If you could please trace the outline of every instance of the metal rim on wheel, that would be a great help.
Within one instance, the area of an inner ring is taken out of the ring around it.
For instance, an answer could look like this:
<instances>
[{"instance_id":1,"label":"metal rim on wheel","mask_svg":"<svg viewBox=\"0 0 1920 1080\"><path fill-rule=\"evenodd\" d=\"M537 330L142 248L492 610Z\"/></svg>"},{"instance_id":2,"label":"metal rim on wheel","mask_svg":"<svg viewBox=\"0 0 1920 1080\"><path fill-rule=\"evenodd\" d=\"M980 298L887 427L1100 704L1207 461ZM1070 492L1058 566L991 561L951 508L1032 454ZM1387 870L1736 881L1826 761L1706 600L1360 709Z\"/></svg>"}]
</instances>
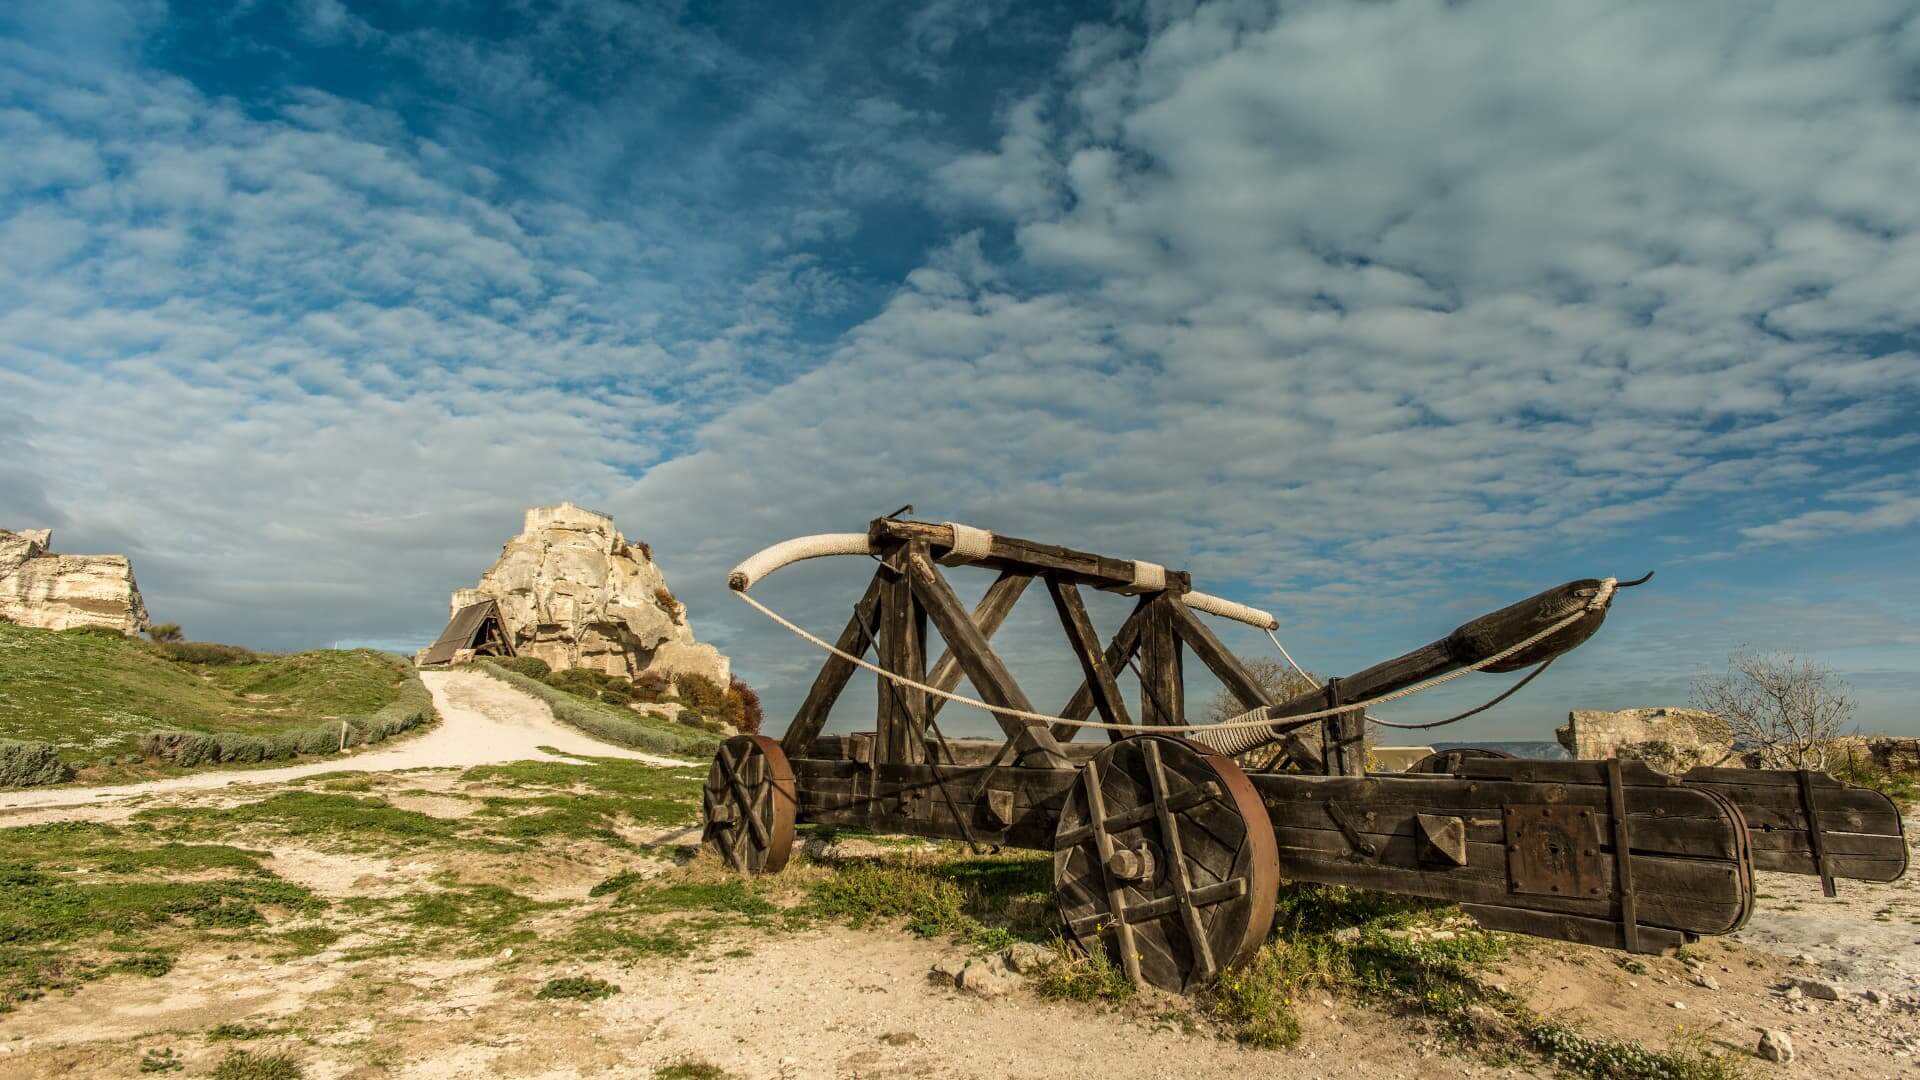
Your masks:
<instances>
[{"instance_id":1,"label":"metal rim on wheel","mask_svg":"<svg viewBox=\"0 0 1920 1080\"><path fill-rule=\"evenodd\" d=\"M778 873L786 864L793 844L796 802L795 776L779 742L761 735L739 735L727 740L717 750L703 793L704 844L714 850L738 872L749 874Z\"/></svg>"},{"instance_id":2,"label":"metal rim on wheel","mask_svg":"<svg viewBox=\"0 0 1920 1080\"><path fill-rule=\"evenodd\" d=\"M1279 879L1277 846L1270 820L1251 782L1231 759L1196 743L1168 736L1142 735L1112 743L1087 763L1066 802L1055 834L1055 898L1069 934L1086 949L1110 949L1134 982L1182 993L1209 984L1227 969L1251 958L1270 932Z\"/></svg>"}]
</instances>

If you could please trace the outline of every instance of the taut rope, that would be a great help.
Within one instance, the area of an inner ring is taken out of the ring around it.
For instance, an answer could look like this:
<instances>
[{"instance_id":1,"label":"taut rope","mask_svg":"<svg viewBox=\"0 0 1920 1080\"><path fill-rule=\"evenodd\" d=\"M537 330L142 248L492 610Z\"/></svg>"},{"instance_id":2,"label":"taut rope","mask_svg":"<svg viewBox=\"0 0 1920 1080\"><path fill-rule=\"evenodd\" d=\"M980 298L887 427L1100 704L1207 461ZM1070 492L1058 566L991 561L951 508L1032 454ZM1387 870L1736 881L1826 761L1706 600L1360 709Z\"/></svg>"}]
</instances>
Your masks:
<instances>
[{"instance_id":1,"label":"taut rope","mask_svg":"<svg viewBox=\"0 0 1920 1080\"><path fill-rule=\"evenodd\" d=\"M1037 722L1133 733L1193 733L1267 727L1282 722L1294 724L1367 709L1406 698L1498 663L1573 625L1592 611L1605 608L1617 586L1616 578L1604 578L1594 596L1562 619L1518 643L1474 663L1387 694L1318 711L1271 718L1268 707L1257 707L1218 723L1195 725L1124 725L1091 720L1077 720L1007 707L998 707L977 699L941 689L883 669L813 634L770 609L742 589L733 590L738 597L781 626L824 651L897 684L999 715ZM1388 727L1419 727L1374 721Z\"/></svg>"}]
</instances>

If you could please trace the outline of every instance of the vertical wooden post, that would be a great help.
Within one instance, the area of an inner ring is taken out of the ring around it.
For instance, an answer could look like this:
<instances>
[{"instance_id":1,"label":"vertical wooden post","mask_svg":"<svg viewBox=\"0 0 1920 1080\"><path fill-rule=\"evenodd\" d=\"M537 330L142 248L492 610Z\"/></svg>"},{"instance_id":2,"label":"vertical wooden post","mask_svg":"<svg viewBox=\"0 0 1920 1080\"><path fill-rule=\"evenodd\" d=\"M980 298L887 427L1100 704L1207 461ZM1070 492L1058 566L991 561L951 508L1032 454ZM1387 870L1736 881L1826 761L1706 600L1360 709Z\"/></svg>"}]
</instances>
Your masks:
<instances>
[{"instance_id":1,"label":"vertical wooden post","mask_svg":"<svg viewBox=\"0 0 1920 1080\"><path fill-rule=\"evenodd\" d=\"M877 663L882 669L924 682L925 649L924 638L914 632L920 624L905 567L911 545L901 542L885 555L880 573L884 579L875 616L877 635ZM915 734L925 724L924 695L876 675L877 690L874 765L919 763L924 760L924 736Z\"/></svg>"},{"instance_id":2,"label":"vertical wooden post","mask_svg":"<svg viewBox=\"0 0 1920 1080\"><path fill-rule=\"evenodd\" d=\"M1140 662L1142 724L1150 725L1184 725L1184 689L1180 640L1175 630L1174 618L1170 606L1176 601L1171 594L1162 592L1151 600L1141 639Z\"/></svg>"},{"instance_id":3,"label":"vertical wooden post","mask_svg":"<svg viewBox=\"0 0 1920 1080\"><path fill-rule=\"evenodd\" d=\"M882 666L908 679L924 683L927 677L927 619L925 609L915 600L909 579L903 573L889 587L892 593L881 631ZM920 764L926 761L927 695L922 691L896 683L890 683L881 689L895 701L895 720L886 741L885 760L899 764ZM925 555L927 544L915 541L903 551L900 565L903 570L905 558L916 552Z\"/></svg>"},{"instance_id":4,"label":"vertical wooden post","mask_svg":"<svg viewBox=\"0 0 1920 1080\"><path fill-rule=\"evenodd\" d=\"M1321 722L1324 771L1326 775L1361 776L1366 772L1365 721L1362 712L1351 711L1324 718ZM1327 708L1332 708L1345 703L1342 680L1337 676L1327 680L1324 691Z\"/></svg>"}]
</instances>

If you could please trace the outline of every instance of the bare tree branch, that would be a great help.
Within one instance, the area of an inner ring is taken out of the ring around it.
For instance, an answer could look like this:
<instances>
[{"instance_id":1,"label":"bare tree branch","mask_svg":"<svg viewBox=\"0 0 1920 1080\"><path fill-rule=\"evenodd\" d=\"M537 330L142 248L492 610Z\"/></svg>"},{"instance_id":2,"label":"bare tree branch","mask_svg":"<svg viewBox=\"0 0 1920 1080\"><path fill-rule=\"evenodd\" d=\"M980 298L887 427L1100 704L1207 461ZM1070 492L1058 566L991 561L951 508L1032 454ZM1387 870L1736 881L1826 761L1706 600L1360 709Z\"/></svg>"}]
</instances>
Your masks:
<instances>
[{"instance_id":1,"label":"bare tree branch","mask_svg":"<svg viewBox=\"0 0 1920 1080\"><path fill-rule=\"evenodd\" d=\"M1830 745L1842 732L1854 712L1850 688L1825 666L1788 654L1765 654L1743 649L1730 657L1726 674L1699 677L1694 684L1693 699L1696 707L1718 714L1728 725L1738 747L1757 754L1762 768L1825 769Z\"/></svg>"}]
</instances>

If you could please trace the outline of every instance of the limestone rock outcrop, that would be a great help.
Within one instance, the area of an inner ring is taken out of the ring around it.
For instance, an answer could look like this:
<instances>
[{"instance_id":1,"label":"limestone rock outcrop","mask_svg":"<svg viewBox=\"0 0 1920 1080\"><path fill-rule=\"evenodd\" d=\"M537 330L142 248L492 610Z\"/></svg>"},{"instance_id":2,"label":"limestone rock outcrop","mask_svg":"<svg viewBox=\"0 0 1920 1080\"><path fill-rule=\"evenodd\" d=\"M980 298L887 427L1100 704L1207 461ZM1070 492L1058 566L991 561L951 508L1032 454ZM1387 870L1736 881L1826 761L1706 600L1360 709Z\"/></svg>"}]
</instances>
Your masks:
<instances>
[{"instance_id":1,"label":"limestone rock outcrop","mask_svg":"<svg viewBox=\"0 0 1920 1080\"><path fill-rule=\"evenodd\" d=\"M675 599L647 544L626 541L610 517L568 503L526 510L523 532L507 541L498 560L481 577L475 588L455 590L451 598L452 612L489 597L495 599L517 655L537 657L555 669L590 668L629 679L651 671L667 677L690 672L726 685L730 676L729 659L712 646L697 640L682 605Z\"/></svg>"},{"instance_id":2,"label":"limestone rock outcrop","mask_svg":"<svg viewBox=\"0 0 1920 1080\"><path fill-rule=\"evenodd\" d=\"M1662 771L1678 774L1698 765L1737 767L1742 763L1734 751L1732 734L1726 722L1714 713L1694 709L1661 707L1617 710L1571 710L1568 724L1556 729L1556 738L1576 760L1598 760L1616 757L1640 759Z\"/></svg>"},{"instance_id":3,"label":"limestone rock outcrop","mask_svg":"<svg viewBox=\"0 0 1920 1080\"><path fill-rule=\"evenodd\" d=\"M83 626L105 627L131 636L147 629L148 616L126 555L68 555L51 552L51 530L0 531L0 616L21 625L58 631Z\"/></svg>"}]
</instances>

